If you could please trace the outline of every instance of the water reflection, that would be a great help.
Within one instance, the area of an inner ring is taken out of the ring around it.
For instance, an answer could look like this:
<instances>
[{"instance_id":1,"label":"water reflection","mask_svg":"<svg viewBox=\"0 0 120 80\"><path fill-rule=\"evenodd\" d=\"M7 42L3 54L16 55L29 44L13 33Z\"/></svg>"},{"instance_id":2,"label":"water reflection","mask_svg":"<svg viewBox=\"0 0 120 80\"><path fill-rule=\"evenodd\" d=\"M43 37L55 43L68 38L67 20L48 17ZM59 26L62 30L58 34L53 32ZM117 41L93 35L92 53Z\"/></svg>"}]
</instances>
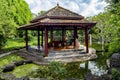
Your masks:
<instances>
[{"instance_id":1,"label":"water reflection","mask_svg":"<svg viewBox=\"0 0 120 80\"><path fill-rule=\"evenodd\" d=\"M66 68L68 72L67 78L78 78L83 79L85 74L88 72L89 72L91 71L87 68L84 68L80 67L80 63L69 63L71 64L67 64L66 67Z\"/></svg>"},{"instance_id":2,"label":"water reflection","mask_svg":"<svg viewBox=\"0 0 120 80\"><path fill-rule=\"evenodd\" d=\"M92 74L100 76L107 73L107 70L102 67L98 67L96 63L93 61L90 61L86 62L82 63L81 62L80 67L90 70L90 71Z\"/></svg>"},{"instance_id":3,"label":"water reflection","mask_svg":"<svg viewBox=\"0 0 120 80\"><path fill-rule=\"evenodd\" d=\"M78 78L83 79L85 75L85 74L89 73L93 73L92 74L100 76L107 73L107 69L106 60L108 59L105 52L104 54L102 53L98 53L97 56L98 54L98 58L96 60L83 62L84 63L71 63L66 65L67 70L69 71L68 74L68 79L70 77L74 78Z\"/></svg>"}]
</instances>

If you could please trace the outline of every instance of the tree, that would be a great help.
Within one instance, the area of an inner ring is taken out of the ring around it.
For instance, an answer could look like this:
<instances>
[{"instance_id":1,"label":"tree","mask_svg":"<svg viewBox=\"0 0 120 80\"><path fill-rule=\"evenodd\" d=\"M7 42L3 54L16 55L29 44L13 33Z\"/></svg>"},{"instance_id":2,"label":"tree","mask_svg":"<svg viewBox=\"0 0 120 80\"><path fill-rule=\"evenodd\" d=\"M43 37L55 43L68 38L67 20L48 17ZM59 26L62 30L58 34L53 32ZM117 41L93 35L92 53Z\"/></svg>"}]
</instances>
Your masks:
<instances>
[{"instance_id":1,"label":"tree","mask_svg":"<svg viewBox=\"0 0 120 80\"><path fill-rule=\"evenodd\" d=\"M3 45L5 45L6 40L5 39L4 31L1 27L0 25L0 51Z\"/></svg>"},{"instance_id":2,"label":"tree","mask_svg":"<svg viewBox=\"0 0 120 80\"><path fill-rule=\"evenodd\" d=\"M113 37L112 30L115 28L110 25L112 24L109 24L109 20L111 20L111 16L108 12L105 12L101 13L93 17L92 16L92 20L97 22L96 27L95 26L93 32L92 30L93 34L92 34L95 39L96 37L96 40L101 42L102 46L102 50L104 50L104 45L112 40L112 35Z\"/></svg>"},{"instance_id":3,"label":"tree","mask_svg":"<svg viewBox=\"0 0 120 80\"><path fill-rule=\"evenodd\" d=\"M3 4L3 7L5 7L4 10L6 14L8 20L13 19L16 24L20 26L20 25L27 24L32 17L32 14L27 4L24 0L5 0L6 5L4 6Z\"/></svg>"},{"instance_id":4,"label":"tree","mask_svg":"<svg viewBox=\"0 0 120 80\"><path fill-rule=\"evenodd\" d=\"M3 22L2 26L5 31L6 37L9 37L7 38L15 36L17 31L15 30L19 27L18 26L29 23L29 21L32 17L32 13L31 13L29 8L25 1L23 0L1 0L0 4L1 10L0 16L1 14L1 16L4 16L4 18L2 17L1 21L2 19L3 21L1 22ZM8 33L9 31L9 35Z\"/></svg>"},{"instance_id":5,"label":"tree","mask_svg":"<svg viewBox=\"0 0 120 80\"><path fill-rule=\"evenodd\" d=\"M38 15L39 16L40 16L46 12L46 11L43 10L39 12Z\"/></svg>"},{"instance_id":6,"label":"tree","mask_svg":"<svg viewBox=\"0 0 120 80\"><path fill-rule=\"evenodd\" d=\"M119 35L120 29L120 15L119 17L120 13L120 5L119 7L120 3L120 0L107 0L107 1L109 4L107 8L108 12L110 12L110 13L112 17L111 21L110 22L112 27L114 27L113 31L112 32L114 35L113 39L109 46L109 51L113 53L114 52L120 52L120 40L119 42L120 38L120 33Z\"/></svg>"},{"instance_id":7,"label":"tree","mask_svg":"<svg viewBox=\"0 0 120 80\"><path fill-rule=\"evenodd\" d=\"M120 15L119 17L120 13L120 8L119 4L120 6L120 1L118 0L106 0L107 4L108 3L110 4L108 5L106 10L104 12L92 17L92 21L93 20L97 21L97 24L95 28L94 26L94 33L96 34L93 34L94 38L97 38L99 40L101 39L103 47L102 48L103 50L104 46L104 42L106 45L107 43L109 47L108 48L110 52L117 52L115 51L119 52L120 48L120 46L116 44L119 44L120 36L119 34L120 30Z\"/></svg>"},{"instance_id":8,"label":"tree","mask_svg":"<svg viewBox=\"0 0 120 80\"><path fill-rule=\"evenodd\" d=\"M24 0L1 0L0 3L0 35L4 37L5 38L12 38L16 36L17 36L17 30L18 26L29 23L29 21L32 17L32 15L29 8L27 4ZM0 43L1 45L5 40L0 37L0 38L1 38Z\"/></svg>"}]
</instances>

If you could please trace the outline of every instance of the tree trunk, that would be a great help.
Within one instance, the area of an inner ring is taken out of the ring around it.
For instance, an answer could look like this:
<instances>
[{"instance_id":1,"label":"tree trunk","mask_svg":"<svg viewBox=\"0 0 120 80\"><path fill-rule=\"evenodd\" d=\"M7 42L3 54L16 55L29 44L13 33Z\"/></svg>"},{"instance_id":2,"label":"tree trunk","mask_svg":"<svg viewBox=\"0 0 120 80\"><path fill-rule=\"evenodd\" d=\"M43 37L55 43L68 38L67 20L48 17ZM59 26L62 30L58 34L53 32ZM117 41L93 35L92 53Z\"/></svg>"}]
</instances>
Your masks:
<instances>
[{"instance_id":1,"label":"tree trunk","mask_svg":"<svg viewBox=\"0 0 120 80\"><path fill-rule=\"evenodd\" d=\"M104 51L104 36L102 36L102 51Z\"/></svg>"},{"instance_id":2,"label":"tree trunk","mask_svg":"<svg viewBox=\"0 0 120 80\"><path fill-rule=\"evenodd\" d=\"M93 35L89 34L90 38L90 46L92 46L92 36Z\"/></svg>"}]
</instances>

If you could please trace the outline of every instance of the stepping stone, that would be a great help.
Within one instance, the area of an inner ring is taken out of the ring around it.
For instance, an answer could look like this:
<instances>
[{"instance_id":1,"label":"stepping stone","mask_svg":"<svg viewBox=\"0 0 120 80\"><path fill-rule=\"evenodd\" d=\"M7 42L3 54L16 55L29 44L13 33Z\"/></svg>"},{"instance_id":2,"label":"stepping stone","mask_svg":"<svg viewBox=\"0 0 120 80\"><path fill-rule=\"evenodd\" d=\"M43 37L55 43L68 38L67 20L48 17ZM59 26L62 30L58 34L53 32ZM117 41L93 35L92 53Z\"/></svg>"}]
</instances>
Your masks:
<instances>
[{"instance_id":1,"label":"stepping stone","mask_svg":"<svg viewBox=\"0 0 120 80\"><path fill-rule=\"evenodd\" d=\"M3 72L8 72L14 70L15 66L14 64L10 64L8 65L7 65L2 68L3 70Z\"/></svg>"},{"instance_id":2,"label":"stepping stone","mask_svg":"<svg viewBox=\"0 0 120 80\"><path fill-rule=\"evenodd\" d=\"M20 60L22 61L16 61L13 63L17 66L23 65L24 64L24 60Z\"/></svg>"}]
</instances>

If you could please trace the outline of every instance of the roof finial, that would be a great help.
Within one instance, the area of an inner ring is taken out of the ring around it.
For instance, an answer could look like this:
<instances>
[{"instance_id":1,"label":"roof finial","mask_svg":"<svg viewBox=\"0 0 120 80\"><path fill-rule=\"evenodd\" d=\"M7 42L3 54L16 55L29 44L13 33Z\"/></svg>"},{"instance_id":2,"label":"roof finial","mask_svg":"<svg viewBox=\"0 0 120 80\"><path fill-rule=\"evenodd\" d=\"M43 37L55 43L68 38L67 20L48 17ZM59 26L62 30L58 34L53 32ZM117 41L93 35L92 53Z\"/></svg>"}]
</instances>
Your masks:
<instances>
[{"instance_id":1,"label":"roof finial","mask_svg":"<svg viewBox=\"0 0 120 80\"><path fill-rule=\"evenodd\" d=\"M57 1L57 6L59 6L59 3Z\"/></svg>"}]
</instances>

